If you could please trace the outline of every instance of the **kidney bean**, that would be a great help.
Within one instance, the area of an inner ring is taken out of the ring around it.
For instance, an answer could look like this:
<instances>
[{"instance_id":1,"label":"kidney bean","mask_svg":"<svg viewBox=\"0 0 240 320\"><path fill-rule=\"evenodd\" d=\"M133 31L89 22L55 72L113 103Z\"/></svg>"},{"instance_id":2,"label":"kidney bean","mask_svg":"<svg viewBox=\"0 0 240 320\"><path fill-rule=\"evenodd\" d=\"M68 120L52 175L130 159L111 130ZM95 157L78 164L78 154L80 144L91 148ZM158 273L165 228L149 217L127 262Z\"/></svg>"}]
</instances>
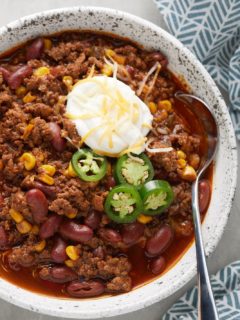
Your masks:
<instances>
[{"instance_id":1,"label":"kidney bean","mask_svg":"<svg viewBox=\"0 0 240 320\"><path fill-rule=\"evenodd\" d=\"M203 213L207 208L210 201L211 189L210 184L208 180L204 179L199 182L199 205L200 213Z\"/></svg>"},{"instance_id":2,"label":"kidney bean","mask_svg":"<svg viewBox=\"0 0 240 320\"><path fill-rule=\"evenodd\" d=\"M106 186L108 189L113 188L116 184L116 182L113 176L108 176L106 179Z\"/></svg>"},{"instance_id":3,"label":"kidney bean","mask_svg":"<svg viewBox=\"0 0 240 320\"><path fill-rule=\"evenodd\" d=\"M97 247L96 250L95 248L93 252L94 256L99 257L99 258L104 259L105 255L105 251L102 246Z\"/></svg>"},{"instance_id":4,"label":"kidney bean","mask_svg":"<svg viewBox=\"0 0 240 320\"><path fill-rule=\"evenodd\" d=\"M48 202L43 192L38 189L34 189L36 188L29 190L26 194L26 199L29 206L31 210L33 217L34 221L37 223L41 223L45 221L48 211Z\"/></svg>"},{"instance_id":5,"label":"kidney bean","mask_svg":"<svg viewBox=\"0 0 240 320\"><path fill-rule=\"evenodd\" d=\"M9 85L11 89L17 89L21 84L24 78L30 76L32 73L32 69L30 66L26 65L21 67L14 72L10 74L10 75L7 79L8 85Z\"/></svg>"},{"instance_id":6,"label":"kidney bean","mask_svg":"<svg viewBox=\"0 0 240 320\"><path fill-rule=\"evenodd\" d=\"M62 217L58 215L54 214L49 217L48 218L41 226L40 228L39 235L41 239L46 239L54 235L58 230L62 220Z\"/></svg>"},{"instance_id":7,"label":"kidney bean","mask_svg":"<svg viewBox=\"0 0 240 320\"><path fill-rule=\"evenodd\" d=\"M41 269L39 273L39 277L43 280L45 280L56 283L66 283L73 280L77 279L77 274L71 269L65 266L54 266L56 267L48 268L49 269L45 268Z\"/></svg>"},{"instance_id":8,"label":"kidney bean","mask_svg":"<svg viewBox=\"0 0 240 320\"><path fill-rule=\"evenodd\" d=\"M163 256L160 256L160 257L153 259L150 263L149 267L152 273L157 275L158 274L162 273L165 268L166 264L165 260Z\"/></svg>"},{"instance_id":9,"label":"kidney bean","mask_svg":"<svg viewBox=\"0 0 240 320\"><path fill-rule=\"evenodd\" d=\"M66 290L70 296L81 298L92 297L97 296L101 294L105 291L105 287L103 283L99 281L95 280L84 281L82 282L75 280L76 281L72 281L67 287Z\"/></svg>"},{"instance_id":10,"label":"kidney bean","mask_svg":"<svg viewBox=\"0 0 240 320\"><path fill-rule=\"evenodd\" d=\"M91 211L84 220L84 224L88 226L89 227L94 230L95 229L97 229L100 223L101 219L101 214L96 212L97 211Z\"/></svg>"},{"instance_id":11,"label":"kidney bean","mask_svg":"<svg viewBox=\"0 0 240 320\"><path fill-rule=\"evenodd\" d=\"M55 150L59 151L57 152L61 152L65 149L66 143L66 142L61 136L61 130L60 126L57 123L51 122L48 124L52 137L52 144Z\"/></svg>"},{"instance_id":12,"label":"kidney bean","mask_svg":"<svg viewBox=\"0 0 240 320\"><path fill-rule=\"evenodd\" d=\"M169 246L171 243L173 239L173 232L169 225L164 225L150 238L147 240L146 247L146 254L151 257L153 257L159 255L165 251Z\"/></svg>"},{"instance_id":13,"label":"kidney bean","mask_svg":"<svg viewBox=\"0 0 240 320\"><path fill-rule=\"evenodd\" d=\"M54 186L49 186L45 185L40 182L36 181L33 181L33 182L32 186L37 189L38 189L44 193L50 200L52 200L56 199L56 195L55 188Z\"/></svg>"},{"instance_id":14,"label":"kidney bean","mask_svg":"<svg viewBox=\"0 0 240 320\"><path fill-rule=\"evenodd\" d=\"M144 225L136 221L137 222L129 223L131 224L126 224L122 227L121 232L122 238L124 243L128 245L131 245L137 242L138 239L143 235L144 231Z\"/></svg>"},{"instance_id":15,"label":"kidney bean","mask_svg":"<svg viewBox=\"0 0 240 320\"><path fill-rule=\"evenodd\" d=\"M39 39L34 40L29 46L26 50L26 59L28 60L41 58L40 57L44 49L44 42L42 38L37 38Z\"/></svg>"},{"instance_id":16,"label":"kidney bean","mask_svg":"<svg viewBox=\"0 0 240 320\"><path fill-rule=\"evenodd\" d=\"M7 82L9 77L11 74L12 73L3 67L0 67L0 73L2 73L3 79Z\"/></svg>"},{"instance_id":17,"label":"kidney bean","mask_svg":"<svg viewBox=\"0 0 240 320\"><path fill-rule=\"evenodd\" d=\"M0 249L6 247L7 243L8 243L8 239L7 234L3 226L0 226Z\"/></svg>"},{"instance_id":18,"label":"kidney bean","mask_svg":"<svg viewBox=\"0 0 240 320\"><path fill-rule=\"evenodd\" d=\"M122 238L120 234L116 231L112 229L108 228L102 228L99 230L99 234L102 239L106 241L114 243L122 241Z\"/></svg>"},{"instance_id":19,"label":"kidney bean","mask_svg":"<svg viewBox=\"0 0 240 320\"><path fill-rule=\"evenodd\" d=\"M92 238L93 234L93 230L90 228L88 226L79 224L73 221L64 221L61 225L59 231L61 235L65 238L69 239L73 241L80 242L86 242Z\"/></svg>"},{"instance_id":20,"label":"kidney bean","mask_svg":"<svg viewBox=\"0 0 240 320\"><path fill-rule=\"evenodd\" d=\"M53 247L51 253L51 258L52 258L54 262L61 263L67 260L66 249L67 245L66 242L59 237L55 239Z\"/></svg>"}]
</instances>

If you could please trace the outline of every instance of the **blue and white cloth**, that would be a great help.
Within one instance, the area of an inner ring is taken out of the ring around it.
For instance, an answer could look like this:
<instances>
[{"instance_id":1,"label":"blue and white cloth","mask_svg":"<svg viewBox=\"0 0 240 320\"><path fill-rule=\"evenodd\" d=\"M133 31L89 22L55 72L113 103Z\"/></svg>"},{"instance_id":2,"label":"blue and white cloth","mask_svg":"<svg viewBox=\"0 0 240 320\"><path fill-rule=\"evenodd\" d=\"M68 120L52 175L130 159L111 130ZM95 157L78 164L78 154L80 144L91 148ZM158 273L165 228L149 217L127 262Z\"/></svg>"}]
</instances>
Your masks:
<instances>
[{"instance_id":1,"label":"blue and white cloth","mask_svg":"<svg viewBox=\"0 0 240 320\"><path fill-rule=\"evenodd\" d=\"M228 92L231 105L230 111L237 138L240 139L240 0L154 0L164 17L164 19L171 33L190 49L200 60L220 87Z\"/></svg>"},{"instance_id":2,"label":"blue and white cloth","mask_svg":"<svg viewBox=\"0 0 240 320\"><path fill-rule=\"evenodd\" d=\"M240 320L240 261L236 261L222 269L215 275L211 276L211 282L218 311L220 320ZM197 307L198 295L197 288L195 287L188 291L180 300L176 302L168 312L163 316L162 320L197 320Z\"/></svg>"}]
</instances>

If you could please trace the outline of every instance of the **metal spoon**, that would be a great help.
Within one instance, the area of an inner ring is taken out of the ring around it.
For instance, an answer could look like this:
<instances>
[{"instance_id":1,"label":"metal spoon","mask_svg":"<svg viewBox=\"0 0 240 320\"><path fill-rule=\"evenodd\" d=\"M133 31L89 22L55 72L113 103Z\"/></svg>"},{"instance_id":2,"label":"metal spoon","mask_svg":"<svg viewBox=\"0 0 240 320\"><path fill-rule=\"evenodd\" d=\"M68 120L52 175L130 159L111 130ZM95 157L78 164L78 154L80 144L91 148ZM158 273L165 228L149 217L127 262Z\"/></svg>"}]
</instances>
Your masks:
<instances>
[{"instance_id":1,"label":"metal spoon","mask_svg":"<svg viewBox=\"0 0 240 320\"><path fill-rule=\"evenodd\" d=\"M215 157L217 149L219 137L219 132L217 122L208 105L201 99L193 95L180 92L175 93L176 98L184 102L187 107L191 110L201 122L206 136L207 145L208 149L198 171L197 177L195 181L192 185L192 210L194 226L196 251L198 275L198 319L207 320L217 320L219 319L213 295L207 267L201 230L201 224L199 206L199 200L198 189L199 181L205 171L209 166Z\"/></svg>"}]
</instances>

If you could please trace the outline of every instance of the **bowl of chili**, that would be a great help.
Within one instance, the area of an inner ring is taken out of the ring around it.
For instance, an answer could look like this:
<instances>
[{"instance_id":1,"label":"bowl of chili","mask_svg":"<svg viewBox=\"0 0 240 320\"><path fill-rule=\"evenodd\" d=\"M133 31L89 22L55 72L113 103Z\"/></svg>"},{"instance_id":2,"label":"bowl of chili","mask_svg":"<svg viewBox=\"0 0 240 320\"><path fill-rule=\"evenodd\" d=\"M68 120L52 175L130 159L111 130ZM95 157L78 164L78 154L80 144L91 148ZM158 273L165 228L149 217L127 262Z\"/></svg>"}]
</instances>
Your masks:
<instances>
[{"instance_id":1,"label":"bowl of chili","mask_svg":"<svg viewBox=\"0 0 240 320\"><path fill-rule=\"evenodd\" d=\"M216 85L199 61L175 38L157 26L130 14L104 8L82 7L54 10L32 15L14 22L0 29L1 41L0 56L1 90L0 100L1 130L1 210L0 239L1 245L0 292L2 299L36 312L67 318L99 318L117 315L140 309L168 297L179 289L196 274L196 262L191 230L191 219L184 219L178 212L189 212L189 189L204 148L204 135L197 120L188 113L182 104L177 105L172 94L178 89L194 92L207 101L214 111L220 130L220 143L217 159L200 186L202 192L209 195L200 202L204 216L203 233L207 257L214 251L226 225L236 185L237 165L235 136L227 108ZM71 133L71 122L62 122L58 116L64 108L67 93L78 80L91 72L86 64L86 55L90 64L98 67L99 73L109 76L116 60L119 66L117 75L122 81L131 85L141 98L146 94L152 96L152 100L145 101L153 115L153 130L142 154L127 153L115 159L86 147L73 149L75 135ZM157 80L158 101L154 101L154 94L147 91L151 85L143 73ZM173 157L159 155L158 151L165 142ZM102 66L100 46L106 46L105 51L107 58ZM73 64L76 59L83 69L76 69ZM92 189L91 198L86 199L86 190ZM9 124L7 117L16 119ZM34 179L30 174L34 169ZM172 140L166 143L169 136Z\"/></svg>"}]
</instances>

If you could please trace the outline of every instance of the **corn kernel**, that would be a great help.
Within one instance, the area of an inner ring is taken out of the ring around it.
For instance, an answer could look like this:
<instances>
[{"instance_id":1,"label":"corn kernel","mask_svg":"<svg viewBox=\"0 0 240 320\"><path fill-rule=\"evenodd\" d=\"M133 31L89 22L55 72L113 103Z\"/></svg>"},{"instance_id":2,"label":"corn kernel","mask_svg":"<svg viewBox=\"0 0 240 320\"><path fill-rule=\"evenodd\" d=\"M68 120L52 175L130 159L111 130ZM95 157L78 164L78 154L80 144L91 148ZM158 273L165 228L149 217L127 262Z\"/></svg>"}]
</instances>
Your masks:
<instances>
[{"instance_id":1,"label":"corn kernel","mask_svg":"<svg viewBox=\"0 0 240 320\"><path fill-rule=\"evenodd\" d=\"M25 95L27 91L26 87L22 86L21 86L17 88L16 91L16 95L19 96L24 96Z\"/></svg>"},{"instance_id":2,"label":"corn kernel","mask_svg":"<svg viewBox=\"0 0 240 320\"><path fill-rule=\"evenodd\" d=\"M71 177L77 177L77 174L74 170L71 162L69 162L69 165L67 171L67 175Z\"/></svg>"},{"instance_id":3,"label":"corn kernel","mask_svg":"<svg viewBox=\"0 0 240 320\"><path fill-rule=\"evenodd\" d=\"M154 119L158 122L160 122L167 119L168 115L167 111L166 110L162 110L161 113Z\"/></svg>"},{"instance_id":4,"label":"corn kernel","mask_svg":"<svg viewBox=\"0 0 240 320\"><path fill-rule=\"evenodd\" d=\"M162 109L168 111L166 112L170 112L172 109L172 104L170 100L160 100L162 101L158 101L158 107L161 111Z\"/></svg>"},{"instance_id":5,"label":"corn kernel","mask_svg":"<svg viewBox=\"0 0 240 320\"><path fill-rule=\"evenodd\" d=\"M0 171L3 170L3 162L4 161L0 160Z\"/></svg>"},{"instance_id":6,"label":"corn kernel","mask_svg":"<svg viewBox=\"0 0 240 320\"><path fill-rule=\"evenodd\" d=\"M25 140L28 138L32 131L34 127L34 125L33 124L29 124L25 127L24 132L22 138Z\"/></svg>"},{"instance_id":7,"label":"corn kernel","mask_svg":"<svg viewBox=\"0 0 240 320\"><path fill-rule=\"evenodd\" d=\"M51 49L52 45L52 41L49 39L46 38L42 41L44 41L44 49L47 50Z\"/></svg>"},{"instance_id":8,"label":"corn kernel","mask_svg":"<svg viewBox=\"0 0 240 320\"><path fill-rule=\"evenodd\" d=\"M181 174L181 176L183 179L191 182L195 180L197 176L196 172L194 168L188 165L184 168L183 169L183 170Z\"/></svg>"},{"instance_id":9,"label":"corn kernel","mask_svg":"<svg viewBox=\"0 0 240 320\"><path fill-rule=\"evenodd\" d=\"M47 175L51 176L51 177L55 174L56 170L55 166L51 165L41 165L39 168L40 171L47 174Z\"/></svg>"},{"instance_id":10,"label":"corn kernel","mask_svg":"<svg viewBox=\"0 0 240 320\"><path fill-rule=\"evenodd\" d=\"M65 263L65 265L71 268L75 266L74 265L73 261L69 259L70 260L66 260Z\"/></svg>"},{"instance_id":11,"label":"corn kernel","mask_svg":"<svg viewBox=\"0 0 240 320\"><path fill-rule=\"evenodd\" d=\"M43 240L41 241L34 246L34 250L38 252L41 252L45 249L46 245L46 240Z\"/></svg>"},{"instance_id":12,"label":"corn kernel","mask_svg":"<svg viewBox=\"0 0 240 320\"><path fill-rule=\"evenodd\" d=\"M65 216L70 219L74 219L77 215L77 212L74 213L74 212L70 213L65 213Z\"/></svg>"},{"instance_id":13,"label":"corn kernel","mask_svg":"<svg viewBox=\"0 0 240 320\"><path fill-rule=\"evenodd\" d=\"M31 228L31 233L35 235L38 235L39 233L39 227L37 225L33 225L32 230Z\"/></svg>"},{"instance_id":14,"label":"corn kernel","mask_svg":"<svg viewBox=\"0 0 240 320\"><path fill-rule=\"evenodd\" d=\"M157 107L156 103L152 102L149 102L148 105L149 108L152 114L153 114L157 111Z\"/></svg>"},{"instance_id":15,"label":"corn kernel","mask_svg":"<svg viewBox=\"0 0 240 320\"><path fill-rule=\"evenodd\" d=\"M126 57L122 55L117 54L116 53L113 57L115 61L119 64L124 65L126 60Z\"/></svg>"},{"instance_id":16,"label":"corn kernel","mask_svg":"<svg viewBox=\"0 0 240 320\"><path fill-rule=\"evenodd\" d=\"M79 257L78 251L76 247L71 245L72 246L68 246L66 249L66 253L71 260L76 261Z\"/></svg>"},{"instance_id":17,"label":"corn kernel","mask_svg":"<svg viewBox=\"0 0 240 320\"><path fill-rule=\"evenodd\" d=\"M36 160L35 156L28 152L24 153L20 158L20 162L21 160L24 164L25 169L29 171L33 169L35 167L36 161Z\"/></svg>"},{"instance_id":18,"label":"corn kernel","mask_svg":"<svg viewBox=\"0 0 240 320\"><path fill-rule=\"evenodd\" d=\"M17 223L19 223L23 221L24 219L24 218L21 213L20 213L17 211L13 209L10 209L9 212L10 215L13 220Z\"/></svg>"},{"instance_id":19,"label":"corn kernel","mask_svg":"<svg viewBox=\"0 0 240 320\"><path fill-rule=\"evenodd\" d=\"M32 228L32 226L28 221L24 220L23 221L19 223L16 225L17 229L21 234L25 234L30 232Z\"/></svg>"},{"instance_id":20,"label":"corn kernel","mask_svg":"<svg viewBox=\"0 0 240 320\"><path fill-rule=\"evenodd\" d=\"M107 57L111 57L115 56L115 52L111 49L105 49L105 53Z\"/></svg>"},{"instance_id":21,"label":"corn kernel","mask_svg":"<svg viewBox=\"0 0 240 320\"><path fill-rule=\"evenodd\" d=\"M64 76L62 80L64 84L65 84L69 91L70 89L71 91L73 84L73 78L70 76Z\"/></svg>"},{"instance_id":22,"label":"corn kernel","mask_svg":"<svg viewBox=\"0 0 240 320\"><path fill-rule=\"evenodd\" d=\"M50 71L48 67L42 66L44 67L40 67L35 70L34 73L35 76L40 77L47 75L51 72Z\"/></svg>"},{"instance_id":23,"label":"corn kernel","mask_svg":"<svg viewBox=\"0 0 240 320\"><path fill-rule=\"evenodd\" d=\"M187 163L185 159L179 159L177 160L178 166L179 168L183 168L186 167Z\"/></svg>"},{"instance_id":24,"label":"corn kernel","mask_svg":"<svg viewBox=\"0 0 240 320\"><path fill-rule=\"evenodd\" d=\"M182 150L178 150L177 153L178 159L186 159L186 155Z\"/></svg>"},{"instance_id":25,"label":"corn kernel","mask_svg":"<svg viewBox=\"0 0 240 320\"><path fill-rule=\"evenodd\" d=\"M191 165L194 169L198 169L200 162L200 158L198 154L190 154L189 159L189 165Z\"/></svg>"},{"instance_id":26,"label":"corn kernel","mask_svg":"<svg viewBox=\"0 0 240 320\"><path fill-rule=\"evenodd\" d=\"M32 95L31 92L28 92L23 98L23 102L25 103L29 103L34 101L35 99L36 101L36 96Z\"/></svg>"},{"instance_id":27,"label":"corn kernel","mask_svg":"<svg viewBox=\"0 0 240 320\"><path fill-rule=\"evenodd\" d=\"M113 69L111 65L105 64L104 65L101 71L102 73L103 74L107 76L111 76L113 72Z\"/></svg>"},{"instance_id":28,"label":"corn kernel","mask_svg":"<svg viewBox=\"0 0 240 320\"><path fill-rule=\"evenodd\" d=\"M151 216L143 215L145 214L140 214L137 219L138 221L139 222L143 224L146 224L152 221L153 218Z\"/></svg>"},{"instance_id":29,"label":"corn kernel","mask_svg":"<svg viewBox=\"0 0 240 320\"><path fill-rule=\"evenodd\" d=\"M61 104L65 104L67 97L63 95L60 95L58 98L58 102L56 103Z\"/></svg>"},{"instance_id":30,"label":"corn kernel","mask_svg":"<svg viewBox=\"0 0 240 320\"><path fill-rule=\"evenodd\" d=\"M53 185L54 183L54 179L50 176L44 173L38 175L38 179L48 185Z\"/></svg>"}]
</instances>

